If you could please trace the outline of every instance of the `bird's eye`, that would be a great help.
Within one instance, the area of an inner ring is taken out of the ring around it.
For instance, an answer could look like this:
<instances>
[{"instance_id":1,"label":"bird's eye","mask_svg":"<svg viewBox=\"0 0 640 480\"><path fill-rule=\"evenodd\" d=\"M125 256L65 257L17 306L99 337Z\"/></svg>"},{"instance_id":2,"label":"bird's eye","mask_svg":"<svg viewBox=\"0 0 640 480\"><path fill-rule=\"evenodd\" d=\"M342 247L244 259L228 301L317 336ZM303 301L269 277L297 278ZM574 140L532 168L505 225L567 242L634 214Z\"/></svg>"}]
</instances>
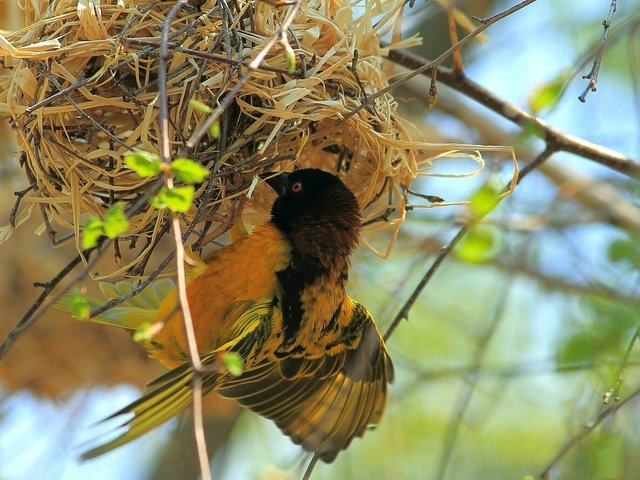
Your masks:
<instances>
[{"instance_id":1,"label":"bird's eye","mask_svg":"<svg viewBox=\"0 0 640 480\"><path fill-rule=\"evenodd\" d=\"M291 189L292 193L299 193L303 190L303 186L302 182L298 181L297 181L291 185Z\"/></svg>"}]
</instances>

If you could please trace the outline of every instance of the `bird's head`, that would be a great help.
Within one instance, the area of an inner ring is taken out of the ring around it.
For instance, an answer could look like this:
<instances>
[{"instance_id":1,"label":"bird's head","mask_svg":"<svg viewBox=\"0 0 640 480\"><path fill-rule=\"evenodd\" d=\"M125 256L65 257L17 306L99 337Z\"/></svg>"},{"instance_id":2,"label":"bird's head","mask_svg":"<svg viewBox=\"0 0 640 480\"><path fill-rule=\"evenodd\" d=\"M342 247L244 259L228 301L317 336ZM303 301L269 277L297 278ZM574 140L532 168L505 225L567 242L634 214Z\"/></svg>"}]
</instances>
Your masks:
<instances>
[{"instance_id":1,"label":"bird's head","mask_svg":"<svg viewBox=\"0 0 640 480\"><path fill-rule=\"evenodd\" d=\"M360 207L354 195L336 175L317 169L303 169L290 173L285 173L266 179L267 183L278 195L271 211L271 222L287 236L301 253L320 257L329 252L348 255L357 247L361 225Z\"/></svg>"}]
</instances>

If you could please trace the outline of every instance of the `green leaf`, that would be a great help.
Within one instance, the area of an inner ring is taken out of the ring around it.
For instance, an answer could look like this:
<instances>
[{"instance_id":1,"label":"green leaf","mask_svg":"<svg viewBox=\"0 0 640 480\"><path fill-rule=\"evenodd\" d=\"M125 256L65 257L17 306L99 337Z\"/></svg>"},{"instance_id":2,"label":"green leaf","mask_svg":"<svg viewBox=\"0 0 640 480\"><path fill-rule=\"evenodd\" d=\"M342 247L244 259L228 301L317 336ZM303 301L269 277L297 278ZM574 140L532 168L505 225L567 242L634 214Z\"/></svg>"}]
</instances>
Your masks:
<instances>
[{"instance_id":1,"label":"green leaf","mask_svg":"<svg viewBox=\"0 0 640 480\"><path fill-rule=\"evenodd\" d=\"M605 434L603 433L591 442L590 449L591 451L589 456L592 460L593 464L593 478L604 479L624 478L624 467L627 463L623 439L612 434Z\"/></svg>"},{"instance_id":2,"label":"green leaf","mask_svg":"<svg viewBox=\"0 0 640 480\"><path fill-rule=\"evenodd\" d=\"M76 318L80 320L84 320L87 319L91 311L88 301L85 297L80 291L76 290L69 295L68 301L67 301L70 313Z\"/></svg>"},{"instance_id":3,"label":"green leaf","mask_svg":"<svg viewBox=\"0 0 640 480\"><path fill-rule=\"evenodd\" d=\"M153 324L149 322L144 322L137 327L132 337L135 342L142 343L148 343L152 339L154 331L152 328Z\"/></svg>"},{"instance_id":4,"label":"green leaf","mask_svg":"<svg viewBox=\"0 0 640 480\"><path fill-rule=\"evenodd\" d=\"M295 73L296 69L296 59L295 52L287 41L284 42L285 53L287 64L287 66L289 73Z\"/></svg>"},{"instance_id":5,"label":"green leaf","mask_svg":"<svg viewBox=\"0 0 640 480\"><path fill-rule=\"evenodd\" d=\"M626 238L620 238L613 240L609 246L608 253L608 257L612 262L621 263L626 263L635 268L640 268L640 248L638 240L631 237Z\"/></svg>"},{"instance_id":6,"label":"green leaf","mask_svg":"<svg viewBox=\"0 0 640 480\"><path fill-rule=\"evenodd\" d=\"M470 209L475 216L482 218L497 206L501 199L499 196L502 190L502 187L496 177L493 177L486 182L471 196L470 203Z\"/></svg>"},{"instance_id":7,"label":"green leaf","mask_svg":"<svg viewBox=\"0 0 640 480\"><path fill-rule=\"evenodd\" d=\"M209 170L207 168L192 160L187 158L176 158L171 164L171 168L174 175L178 180L189 184L202 183L205 177L209 174Z\"/></svg>"},{"instance_id":8,"label":"green leaf","mask_svg":"<svg viewBox=\"0 0 640 480\"><path fill-rule=\"evenodd\" d=\"M593 361L598 351L598 346L596 340L590 335L580 332L569 338L561 347L557 353L557 362L560 364L574 364Z\"/></svg>"},{"instance_id":9,"label":"green leaf","mask_svg":"<svg viewBox=\"0 0 640 480\"><path fill-rule=\"evenodd\" d=\"M128 229L129 225L124 211L124 207L122 203L116 203L110 207L106 212L102 224L105 235L110 238L115 238L119 235L125 233Z\"/></svg>"},{"instance_id":10,"label":"green leaf","mask_svg":"<svg viewBox=\"0 0 640 480\"><path fill-rule=\"evenodd\" d=\"M206 104L200 101L193 99L191 99L189 103L195 110L200 112L209 114L213 113L214 110Z\"/></svg>"},{"instance_id":11,"label":"green leaf","mask_svg":"<svg viewBox=\"0 0 640 480\"><path fill-rule=\"evenodd\" d=\"M168 208L172 211L184 213L188 211L192 204L195 192L195 188L191 185L186 186L177 186L170 189L165 187L160 192L157 196L151 199L151 203L154 207L159 209Z\"/></svg>"},{"instance_id":12,"label":"green leaf","mask_svg":"<svg viewBox=\"0 0 640 480\"><path fill-rule=\"evenodd\" d=\"M501 230L497 226L480 224L474 227L468 232L455 249L456 256L462 260L472 263L481 263L486 262L496 257L501 251L503 244L503 235Z\"/></svg>"},{"instance_id":13,"label":"green leaf","mask_svg":"<svg viewBox=\"0 0 640 480\"><path fill-rule=\"evenodd\" d=\"M218 121L216 121L211 124L210 131L212 138L216 139L220 137L220 125Z\"/></svg>"},{"instance_id":14,"label":"green leaf","mask_svg":"<svg viewBox=\"0 0 640 480\"><path fill-rule=\"evenodd\" d=\"M87 223L84 228L82 234L82 249L87 250L96 246L100 237L104 234L103 226L103 222L98 218L93 216L88 219Z\"/></svg>"},{"instance_id":15,"label":"green leaf","mask_svg":"<svg viewBox=\"0 0 640 480\"><path fill-rule=\"evenodd\" d=\"M139 176L144 178L156 176L162 171L162 163L160 158L156 155L152 153L143 151L138 151L124 157L124 161L127 166L136 172Z\"/></svg>"},{"instance_id":16,"label":"green leaf","mask_svg":"<svg viewBox=\"0 0 640 480\"><path fill-rule=\"evenodd\" d=\"M235 352L227 352L222 355L222 360L225 367L233 376L240 376L243 372L244 367L244 363L242 358L239 353Z\"/></svg>"},{"instance_id":17,"label":"green leaf","mask_svg":"<svg viewBox=\"0 0 640 480\"><path fill-rule=\"evenodd\" d=\"M570 74L566 72L562 72L555 78L536 87L529 97L528 101L530 109L536 114L546 111L548 112L554 109L559 102L565 89L566 85L570 78Z\"/></svg>"}]
</instances>

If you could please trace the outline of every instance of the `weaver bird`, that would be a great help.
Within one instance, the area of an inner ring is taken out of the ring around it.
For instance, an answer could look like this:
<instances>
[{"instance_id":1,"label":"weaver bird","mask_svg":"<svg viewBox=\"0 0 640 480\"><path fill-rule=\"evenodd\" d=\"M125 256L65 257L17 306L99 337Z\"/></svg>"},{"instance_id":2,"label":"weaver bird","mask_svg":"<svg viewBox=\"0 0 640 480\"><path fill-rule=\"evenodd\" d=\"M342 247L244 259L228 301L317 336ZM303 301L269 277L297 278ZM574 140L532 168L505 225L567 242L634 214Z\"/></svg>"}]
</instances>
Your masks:
<instances>
[{"instance_id":1,"label":"weaver bird","mask_svg":"<svg viewBox=\"0 0 640 480\"><path fill-rule=\"evenodd\" d=\"M362 216L356 198L337 176L317 169L302 169L289 174L284 173L266 180L278 195L267 222L256 226L252 233L212 253L193 269L188 280L187 293L198 348L205 371L202 384L203 395L213 390L270 419L295 442L328 464L369 426L379 423L385 404L388 384L393 380L393 366L371 314L345 293L350 265L349 256L358 246ZM194 371L189 360L183 320L178 308L176 291L168 291L166 285L154 290L159 306L141 297L135 305L96 320L131 329L151 320L158 331L145 344L151 356L173 369L152 382L142 397L114 414L111 418L134 414L123 426L129 429L116 439L85 453L83 459L94 457L133 440L191 406ZM221 367L220 356L235 351L243 360L243 371L238 377Z\"/></svg>"}]
</instances>

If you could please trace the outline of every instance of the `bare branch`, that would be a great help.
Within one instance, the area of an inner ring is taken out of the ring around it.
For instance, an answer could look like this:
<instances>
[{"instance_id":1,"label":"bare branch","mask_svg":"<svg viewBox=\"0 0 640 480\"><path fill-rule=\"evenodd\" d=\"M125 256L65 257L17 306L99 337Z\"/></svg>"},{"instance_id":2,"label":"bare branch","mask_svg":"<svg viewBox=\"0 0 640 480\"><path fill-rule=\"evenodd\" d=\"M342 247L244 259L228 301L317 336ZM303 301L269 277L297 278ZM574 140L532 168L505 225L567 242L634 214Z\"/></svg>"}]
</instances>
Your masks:
<instances>
[{"instance_id":1,"label":"bare branch","mask_svg":"<svg viewBox=\"0 0 640 480\"><path fill-rule=\"evenodd\" d=\"M39 282L34 286L41 286L45 289L29 309L7 335L0 346L0 360L4 356L19 337L47 312L49 308L63 297L73 286L82 281L89 275L93 266L102 255L112 240L104 236L99 239L97 246L85 251L78 255L70 262L51 280L45 283ZM50 301L45 303L52 292L75 267L82 262L82 258L89 258L95 251L96 253L87 263L83 271ZM157 182L149 187L149 191L138 199L125 213L128 218L140 211L146 203L150 196L155 195L161 183Z\"/></svg>"},{"instance_id":2,"label":"bare branch","mask_svg":"<svg viewBox=\"0 0 640 480\"><path fill-rule=\"evenodd\" d=\"M435 274L443 262L468 231L470 227L476 224L482 220L482 216L474 216L468 223L461 227L454 237L444 246L441 249L431 266L420 281L408 299L404 304L384 334L385 342L389 339L393 332L402 321L408 319L409 312L428 283ZM553 148L548 147L535 158L530 164L523 168L518 179L518 183L539 165L548 159L555 151ZM509 189L510 185L505 186L505 191Z\"/></svg>"},{"instance_id":3,"label":"bare branch","mask_svg":"<svg viewBox=\"0 0 640 480\"><path fill-rule=\"evenodd\" d=\"M185 258L185 253L178 216L172 212L172 228L174 239L176 266L176 284L179 307L181 312L188 345L190 361L195 372L192 386L193 408L193 418L195 442L202 480L212 480L211 471L204 432L202 406L202 368L186 289ZM167 60L169 56L168 46L171 24L174 18L180 10L188 5L188 0L178 0L168 13L163 23L161 36L158 75L159 104L160 156L164 166L169 166L171 162L171 155L169 125L169 111L167 89ZM172 175L164 174L165 186L169 189L173 187L173 180Z\"/></svg>"},{"instance_id":4,"label":"bare branch","mask_svg":"<svg viewBox=\"0 0 640 480\"><path fill-rule=\"evenodd\" d=\"M514 105L498 97L488 90L469 79L461 72L456 72L443 67L438 67L438 80L452 88L475 100L482 105L490 109L524 129L532 132L558 151L565 151L589 159L633 178L640 178L640 162L619 153L555 129L545 122ZM405 50L390 50L388 58L393 61L409 69L414 70L425 69L424 75L429 76L427 67L431 67L433 62Z\"/></svg>"},{"instance_id":5,"label":"bare branch","mask_svg":"<svg viewBox=\"0 0 640 480\"><path fill-rule=\"evenodd\" d=\"M595 57L591 71L587 75L583 76L583 79L588 79L589 81L587 86L583 93L578 98L582 103L586 103L586 97L589 92L595 92L597 89L597 82L604 50L607 40L608 34L612 19L617 7L617 0L612 0L611 3L608 16L602 23L604 31L598 48Z\"/></svg>"},{"instance_id":6,"label":"bare branch","mask_svg":"<svg viewBox=\"0 0 640 480\"><path fill-rule=\"evenodd\" d=\"M439 69L441 64L455 52L469 43L483 31L493 24L502 19L535 2L537 0L524 0L516 5L497 14L486 19L474 18L481 23L477 28L464 37L460 41L453 45L434 60L426 62L419 66L412 68L412 71L403 77L384 88L369 96L367 100L344 116L340 122L341 124L353 116L376 99L385 94L404 84L409 80L420 74L428 75L431 70Z\"/></svg>"},{"instance_id":7,"label":"bare branch","mask_svg":"<svg viewBox=\"0 0 640 480\"><path fill-rule=\"evenodd\" d=\"M610 407L606 408L597 416L595 420L584 425L583 429L573 437L569 439L547 466L544 469L539 476L540 479L545 480L549 478L550 470L556 466L562 458L585 438L600 424L606 419L617 412L617 411L628 403L640 396L640 389L639 388L623 401L612 405Z\"/></svg>"}]
</instances>

